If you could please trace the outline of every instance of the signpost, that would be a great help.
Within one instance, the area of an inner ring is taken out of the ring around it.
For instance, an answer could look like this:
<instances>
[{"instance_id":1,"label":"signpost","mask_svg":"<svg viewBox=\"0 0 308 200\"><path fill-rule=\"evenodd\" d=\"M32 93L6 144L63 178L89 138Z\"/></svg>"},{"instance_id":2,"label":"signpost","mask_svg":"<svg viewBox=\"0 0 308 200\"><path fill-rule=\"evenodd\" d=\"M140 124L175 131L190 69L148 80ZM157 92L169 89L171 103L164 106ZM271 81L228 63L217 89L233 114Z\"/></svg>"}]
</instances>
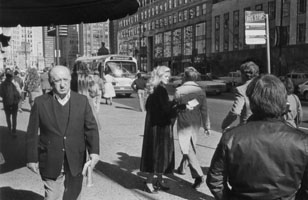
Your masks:
<instances>
[{"instance_id":1,"label":"signpost","mask_svg":"<svg viewBox=\"0 0 308 200\"><path fill-rule=\"evenodd\" d=\"M268 71L269 75L271 73L270 62L270 51L269 30L268 15L266 14L262 11L245 11L245 43L248 45L267 44L267 55L268 67Z\"/></svg>"}]
</instances>

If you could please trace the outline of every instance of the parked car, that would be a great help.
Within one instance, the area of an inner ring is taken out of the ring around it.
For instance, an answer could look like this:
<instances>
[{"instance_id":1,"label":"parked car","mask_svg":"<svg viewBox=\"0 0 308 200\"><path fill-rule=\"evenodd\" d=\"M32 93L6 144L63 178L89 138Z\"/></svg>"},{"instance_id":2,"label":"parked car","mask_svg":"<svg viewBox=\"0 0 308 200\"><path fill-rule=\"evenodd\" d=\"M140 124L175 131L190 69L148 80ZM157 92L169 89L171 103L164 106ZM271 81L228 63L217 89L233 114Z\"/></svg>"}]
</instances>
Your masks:
<instances>
[{"instance_id":1,"label":"parked car","mask_svg":"<svg viewBox=\"0 0 308 200\"><path fill-rule=\"evenodd\" d=\"M295 87L296 87L300 84L306 81L308 81L308 73L301 73L291 72L293 73L288 73L286 76L289 78L291 78Z\"/></svg>"},{"instance_id":2,"label":"parked car","mask_svg":"<svg viewBox=\"0 0 308 200\"><path fill-rule=\"evenodd\" d=\"M308 81L307 81L303 83L298 85L298 92L299 96L305 98L303 99L308 100Z\"/></svg>"},{"instance_id":3,"label":"parked car","mask_svg":"<svg viewBox=\"0 0 308 200\"><path fill-rule=\"evenodd\" d=\"M206 93L217 95L218 95L222 93L227 91L227 86L225 82L221 82L220 80L215 80L210 77L206 75L201 75L200 79L202 80L196 82L200 85L200 86L205 88Z\"/></svg>"},{"instance_id":4,"label":"parked car","mask_svg":"<svg viewBox=\"0 0 308 200\"><path fill-rule=\"evenodd\" d=\"M241 84L242 83L241 72L239 71L235 71L233 72L229 72L227 76L223 76L218 78L225 81L227 85L232 86L237 86Z\"/></svg>"},{"instance_id":5,"label":"parked car","mask_svg":"<svg viewBox=\"0 0 308 200\"><path fill-rule=\"evenodd\" d=\"M218 95L222 93L227 91L227 87L225 82L223 82L220 80L214 80L210 77L206 75L201 75L199 81L195 81L203 88L204 88L205 92L209 94L213 94ZM167 85L167 90L171 91L173 89L182 85L183 81L183 75L181 74L176 76L171 76Z\"/></svg>"}]
</instances>

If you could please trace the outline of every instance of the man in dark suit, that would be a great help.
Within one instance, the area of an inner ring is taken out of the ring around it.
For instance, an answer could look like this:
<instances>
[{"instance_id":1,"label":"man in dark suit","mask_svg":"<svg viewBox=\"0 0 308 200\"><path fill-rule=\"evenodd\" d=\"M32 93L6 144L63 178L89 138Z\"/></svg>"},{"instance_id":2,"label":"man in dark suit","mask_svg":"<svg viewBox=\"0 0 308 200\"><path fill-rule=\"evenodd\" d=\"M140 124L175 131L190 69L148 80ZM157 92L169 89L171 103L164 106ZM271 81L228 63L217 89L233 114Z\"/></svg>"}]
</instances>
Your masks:
<instances>
[{"instance_id":1,"label":"man in dark suit","mask_svg":"<svg viewBox=\"0 0 308 200\"><path fill-rule=\"evenodd\" d=\"M83 178L82 173L83 168L86 161L87 153L89 153L90 167L93 168L99 160L99 136L97 124L86 96L81 95L70 90L70 85L71 77L69 69L63 66L56 66L49 71L49 80L53 91L36 98L32 107L27 132L27 165L29 169L36 173L40 174L44 184L46 200L54 200L58 199L63 195L63 200L73 200L80 199Z\"/></svg>"}]
</instances>

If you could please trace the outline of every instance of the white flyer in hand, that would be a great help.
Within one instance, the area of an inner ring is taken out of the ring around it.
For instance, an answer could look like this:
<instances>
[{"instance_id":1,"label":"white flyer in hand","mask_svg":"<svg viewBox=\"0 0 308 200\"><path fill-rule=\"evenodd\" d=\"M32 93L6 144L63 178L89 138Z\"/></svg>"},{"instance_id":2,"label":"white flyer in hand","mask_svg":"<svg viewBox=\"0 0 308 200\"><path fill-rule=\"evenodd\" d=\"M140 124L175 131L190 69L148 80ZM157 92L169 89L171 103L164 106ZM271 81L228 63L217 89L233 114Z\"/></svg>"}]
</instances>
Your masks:
<instances>
[{"instance_id":1,"label":"white flyer in hand","mask_svg":"<svg viewBox=\"0 0 308 200\"><path fill-rule=\"evenodd\" d=\"M188 105L192 107L194 107L198 105L199 105L199 103L197 99L193 99L193 100L187 102Z\"/></svg>"}]
</instances>

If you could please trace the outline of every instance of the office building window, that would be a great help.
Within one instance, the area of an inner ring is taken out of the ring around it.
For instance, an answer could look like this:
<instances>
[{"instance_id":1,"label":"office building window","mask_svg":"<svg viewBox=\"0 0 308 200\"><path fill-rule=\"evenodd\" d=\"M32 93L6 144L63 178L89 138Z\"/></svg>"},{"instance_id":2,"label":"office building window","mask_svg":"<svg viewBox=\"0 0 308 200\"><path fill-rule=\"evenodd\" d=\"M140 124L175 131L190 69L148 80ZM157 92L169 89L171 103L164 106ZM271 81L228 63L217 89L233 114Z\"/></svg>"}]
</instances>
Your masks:
<instances>
[{"instance_id":1,"label":"office building window","mask_svg":"<svg viewBox=\"0 0 308 200\"><path fill-rule=\"evenodd\" d=\"M169 9L172 9L172 0L170 0L168 1L169 5Z\"/></svg>"},{"instance_id":2,"label":"office building window","mask_svg":"<svg viewBox=\"0 0 308 200\"><path fill-rule=\"evenodd\" d=\"M163 51L164 53L164 57L167 58L171 57L171 31L167 31L169 32L165 32L164 35L164 39L163 43L164 47Z\"/></svg>"},{"instance_id":3,"label":"office building window","mask_svg":"<svg viewBox=\"0 0 308 200\"><path fill-rule=\"evenodd\" d=\"M196 24L195 31L195 45L196 53L198 54L202 54L206 53L206 22L204 22L202 23Z\"/></svg>"},{"instance_id":4,"label":"office building window","mask_svg":"<svg viewBox=\"0 0 308 200\"><path fill-rule=\"evenodd\" d=\"M184 28L184 55L192 55L192 35L193 37L192 32L192 26L188 26Z\"/></svg>"},{"instance_id":5,"label":"office building window","mask_svg":"<svg viewBox=\"0 0 308 200\"><path fill-rule=\"evenodd\" d=\"M197 17L200 16L200 6L196 6L196 15Z\"/></svg>"},{"instance_id":6,"label":"office building window","mask_svg":"<svg viewBox=\"0 0 308 200\"><path fill-rule=\"evenodd\" d=\"M168 16L169 20L169 24L173 24L173 16L171 15Z\"/></svg>"},{"instance_id":7,"label":"office building window","mask_svg":"<svg viewBox=\"0 0 308 200\"><path fill-rule=\"evenodd\" d=\"M178 20L179 22L183 21L183 11L179 11L178 14L179 15Z\"/></svg>"},{"instance_id":8,"label":"office building window","mask_svg":"<svg viewBox=\"0 0 308 200\"><path fill-rule=\"evenodd\" d=\"M192 19L195 17L195 8L191 8L189 11L189 18Z\"/></svg>"},{"instance_id":9,"label":"office building window","mask_svg":"<svg viewBox=\"0 0 308 200\"><path fill-rule=\"evenodd\" d=\"M302 14L306 13L307 0L297 0L297 9L298 13L297 11L298 14Z\"/></svg>"},{"instance_id":10,"label":"office building window","mask_svg":"<svg viewBox=\"0 0 308 200\"><path fill-rule=\"evenodd\" d=\"M233 49L238 49L239 47L239 11L237 10L233 12Z\"/></svg>"},{"instance_id":11,"label":"office building window","mask_svg":"<svg viewBox=\"0 0 308 200\"><path fill-rule=\"evenodd\" d=\"M184 21L188 20L188 10L184 10Z\"/></svg>"},{"instance_id":12,"label":"office building window","mask_svg":"<svg viewBox=\"0 0 308 200\"><path fill-rule=\"evenodd\" d=\"M202 15L206 15L206 11L207 13L206 8L206 3L202 4Z\"/></svg>"},{"instance_id":13,"label":"office building window","mask_svg":"<svg viewBox=\"0 0 308 200\"><path fill-rule=\"evenodd\" d=\"M176 8L177 6L177 0L173 0L174 6L172 7Z\"/></svg>"},{"instance_id":14,"label":"office building window","mask_svg":"<svg viewBox=\"0 0 308 200\"><path fill-rule=\"evenodd\" d=\"M179 56L183 53L181 52L182 46L182 38L181 29L176 29L175 31L174 29L172 36L173 34L172 44L173 42L173 50L172 52L173 56Z\"/></svg>"},{"instance_id":15,"label":"office building window","mask_svg":"<svg viewBox=\"0 0 308 200\"><path fill-rule=\"evenodd\" d=\"M168 26L168 17L165 17L164 20L164 26Z\"/></svg>"},{"instance_id":16,"label":"office building window","mask_svg":"<svg viewBox=\"0 0 308 200\"><path fill-rule=\"evenodd\" d=\"M288 17L290 14L290 1L282 1L284 2L283 5L283 17Z\"/></svg>"},{"instance_id":17,"label":"office building window","mask_svg":"<svg viewBox=\"0 0 308 200\"><path fill-rule=\"evenodd\" d=\"M275 0L273 1L268 2L268 10L269 20L273 20L275 19L276 11L276 4Z\"/></svg>"},{"instance_id":18,"label":"office building window","mask_svg":"<svg viewBox=\"0 0 308 200\"><path fill-rule=\"evenodd\" d=\"M163 18L160 18L159 21L159 28L162 28L164 26L164 22Z\"/></svg>"},{"instance_id":19,"label":"office building window","mask_svg":"<svg viewBox=\"0 0 308 200\"><path fill-rule=\"evenodd\" d=\"M229 49L229 13L225 13L224 16L224 46L223 44L224 51L228 51Z\"/></svg>"},{"instance_id":20,"label":"office building window","mask_svg":"<svg viewBox=\"0 0 308 200\"><path fill-rule=\"evenodd\" d=\"M220 40L220 16L215 16L215 51L218 52L219 52Z\"/></svg>"},{"instance_id":21,"label":"office building window","mask_svg":"<svg viewBox=\"0 0 308 200\"><path fill-rule=\"evenodd\" d=\"M173 16L173 22L176 23L177 23L177 13L174 13Z\"/></svg>"},{"instance_id":22,"label":"office building window","mask_svg":"<svg viewBox=\"0 0 308 200\"><path fill-rule=\"evenodd\" d=\"M154 56L157 58L162 58L163 56L163 34L161 33L159 33L155 35L155 41Z\"/></svg>"},{"instance_id":23,"label":"office building window","mask_svg":"<svg viewBox=\"0 0 308 200\"><path fill-rule=\"evenodd\" d=\"M297 24L297 36L296 40L297 38L297 43L304 43L305 41L305 35L306 23L301 23Z\"/></svg>"}]
</instances>

